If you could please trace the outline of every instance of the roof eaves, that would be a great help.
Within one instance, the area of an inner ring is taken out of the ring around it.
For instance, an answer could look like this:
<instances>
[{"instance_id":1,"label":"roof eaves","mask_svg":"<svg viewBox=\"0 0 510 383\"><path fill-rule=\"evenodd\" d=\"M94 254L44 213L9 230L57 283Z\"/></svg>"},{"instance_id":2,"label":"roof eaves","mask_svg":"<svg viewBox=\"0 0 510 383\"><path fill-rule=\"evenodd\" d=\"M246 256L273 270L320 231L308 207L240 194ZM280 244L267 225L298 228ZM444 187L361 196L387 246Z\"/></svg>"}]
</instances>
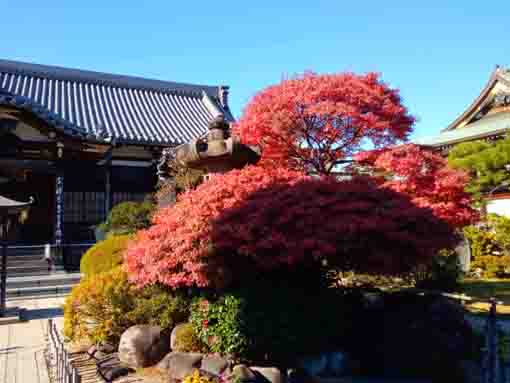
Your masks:
<instances>
[{"instance_id":1,"label":"roof eaves","mask_svg":"<svg viewBox=\"0 0 510 383\"><path fill-rule=\"evenodd\" d=\"M478 109L486 98L489 93L496 83L499 77L499 67L497 67L492 73L487 83L479 95L470 106L445 129L440 131L443 132L454 130L458 125L461 122L470 115Z\"/></svg>"},{"instance_id":2,"label":"roof eaves","mask_svg":"<svg viewBox=\"0 0 510 383\"><path fill-rule=\"evenodd\" d=\"M114 142L118 143L136 145L167 146L177 145L180 143L169 140L159 141L154 141L142 139L137 140L131 139L117 138L113 139L108 136L99 136L86 133L77 127L64 120L57 115L40 105L33 102L27 98L22 96L14 96L4 92L0 92L0 104L12 106L31 112L57 130L69 136L91 143L111 145Z\"/></svg>"}]
</instances>

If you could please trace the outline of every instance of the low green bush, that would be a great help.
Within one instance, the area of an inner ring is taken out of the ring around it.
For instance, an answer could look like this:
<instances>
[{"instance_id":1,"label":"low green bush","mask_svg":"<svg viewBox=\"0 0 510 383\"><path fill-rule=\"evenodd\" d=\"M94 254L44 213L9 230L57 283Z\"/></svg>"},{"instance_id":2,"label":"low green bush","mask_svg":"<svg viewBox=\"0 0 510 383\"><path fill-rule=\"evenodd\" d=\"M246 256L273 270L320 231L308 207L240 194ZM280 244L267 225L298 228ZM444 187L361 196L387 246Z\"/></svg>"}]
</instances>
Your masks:
<instances>
[{"instance_id":1,"label":"low green bush","mask_svg":"<svg viewBox=\"0 0 510 383\"><path fill-rule=\"evenodd\" d=\"M157 286L150 286L138 290L134 300L133 310L126 314L131 322L138 324L145 324L156 325L166 329L172 329L176 324L187 321L189 317L189 312L190 300L182 293L169 290L169 289Z\"/></svg>"},{"instance_id":2,"label":"low green bush","mask_svg":"<svg viewBox=\"0 0 510 383\"><path fill-rule=\"evenodd\" d=\"M245 303L244 299L231 294L227 294L214 301L203 299L199 299L194 302L191 309L190 320L194 331L202 342L208 345L211 351L223 354L233 354L241 357L246 354L248 344L248 340L243 328L243 307Z\"/></svg>"},{"instance_id":3,"label":"low green bush","mask_svg":"<svg viewBox=\"0 0 510 383\"><path fill-rule=\"evenodd\" d=\"M122 263L122 255L128 244L131 237L130 235L115 235L109 237L103 241L97 243L88 250L82 257L80 263L80 271L87 277L104 272L109 271Z\"/></svg>"},{"instance_id":4,"label":"low green bush","mask_svg":"<svg viewBox=\"0 0 510 383\"><path fill-rule=\"evenodd\" d=\"M118 204L112 208L105 222L100 225L100 229L107 233L118 234L130 234L142 229L149 227L151 223L151 217L155 207L153 203L149 201L145 201L143 202L123 202Z\"/></svg>"},{"instance_id":5,"label":"low green bush","mask_svg":"<svg viewBox=\"0 0 510 383\"><path fill-rule=\"evenodd\" d=\"M350 308L338 293L332 289L319 290L308 285L304 287L291 287L282 280L280 285L269 284L248 286L227 292L219 297L204 297L196 300L191 307L190 321L199 338L210 347L211 351L231 355L238 360L259 363L269 360L275 363L294 363L299 356L338 349L342 342L342 338L350 331Z\"/></svg>"},{"instance_id":6,"label":"low green bush","mask_svg":"<svg viewBox=\"0 0 510 383\"><path fill-rule=\"evenodd\" d=\"M148 288L138 289L128 281L127 276L121 268L117 267L107 272L96 274L84 279L75 287L67 298L64 305L64 335L70 340L87 339L95 343L106 341L117 345L121 335L130 326L142 324L158 325L165 329L171 329L178 323L187 320L189 315L188 309L189 305L187 298L182 295L155 286Z\"/></svg>"}]
</instances>

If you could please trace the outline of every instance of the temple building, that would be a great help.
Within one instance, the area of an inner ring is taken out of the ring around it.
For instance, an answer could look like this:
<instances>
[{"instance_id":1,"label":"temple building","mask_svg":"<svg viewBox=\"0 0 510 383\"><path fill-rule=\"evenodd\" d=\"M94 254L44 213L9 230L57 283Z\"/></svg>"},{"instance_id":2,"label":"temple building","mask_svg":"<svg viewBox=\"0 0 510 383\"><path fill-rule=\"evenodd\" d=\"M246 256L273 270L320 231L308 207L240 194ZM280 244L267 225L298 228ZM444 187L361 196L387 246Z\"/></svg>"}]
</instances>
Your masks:
<instances>
[{"instance_id":1,"label":"temple building","mask_svg":"<svg viewBox=\"0 0 510 383\"><path fill-rule=\"evenodd\" d=\"M0 194L16 200L26 201L33 197L33 203L22 224L10 234L10 241L25 245L52 244L57 245L90 242L94 240L94 226L103 221L111 207L123 201L140 201L153 192L157 182L157 164L165 150L207 135L209 122L222 115L227 122L233 121L228 104L228 87L186 84L11 61L0 60Z\"/></svg>"},{"instance_id":2,"label":"temple building","mask_svg":"<svg viewBox=\"0 0 510 383\"><path fill-rule=\"evenodd\" d=\"M437 136L416 140L415 143L438 151L446 156L451 148L459 143L478 140L494 141L507 137L510 132L510 70L497 66L491 75L487 83L478 96L466 110ZM487 202L486 211L510 217L510 193L507 185L503 184L488 192L485 197ZM506 167L510 172L510 163Z\"/></svg>"},{"instance_id":3,"label":"temple building","mask_svg":"<svg viewBox=\"0 0 510 383\"><path fill-rule=\"evenodd\" d=\"M487 83L478 96L465 111L438 135L417 140L414 142L420 145L438 150L445 154L449 151L450 148L459 143L483 139L486 140L495 140L503 137L510 132L510 70L498 66L491 75Z\"/></svg>"}]
</instances>

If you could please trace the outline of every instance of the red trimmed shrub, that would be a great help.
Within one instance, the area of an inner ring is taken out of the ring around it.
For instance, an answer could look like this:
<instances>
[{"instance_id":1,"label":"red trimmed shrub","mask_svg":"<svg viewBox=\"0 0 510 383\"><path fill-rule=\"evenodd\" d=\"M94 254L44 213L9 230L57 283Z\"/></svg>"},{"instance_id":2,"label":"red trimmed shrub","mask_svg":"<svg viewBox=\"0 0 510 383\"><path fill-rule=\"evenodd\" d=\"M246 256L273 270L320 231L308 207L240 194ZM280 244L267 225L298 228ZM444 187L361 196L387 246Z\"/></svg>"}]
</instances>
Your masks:
<instances>
[{"instance_id":1,"label":"red trimmed shrub","mask_svg":"<svg viewBox=\"0 0 510 383\"><path fill-rule=\"evenodd\" d=\"M240 279L275 270L288 271L303 266L316 265L325 261L337 267L382 273L407 270L419 263L428 262L440 249L453 244L454 234L449 225L435 217L430 210L417 207L406 197L387 189L379 188L368 180L361 179L339 182L332 179L318 179L305 176L299 172L250 166L214 177L194 190L184 193L173 207L165 208L156 213L153 226L140 232L126 252L125 266L131 280L142 286L158 282L173 287L223 287Z\"/></svg>"},{"instance_id":2,"label":"red trimmed shrub","mask_svg":"<svg viewBox=\"0 0 510 383\"><path fill-rule=\"evenodd\" d=\"M456 227L462 227L474 222L478 217L477 211L472 208L472 198L465 190L470 178L466 172L448 167L447 161L439 155L411 144L388 149L378 150L358 154L355 159L365 165L370 165L387 173L379 179L382 186L403 194L409 196L416 205L421 207L430 208L436 216Z\"/></svg>"}]
</instances>

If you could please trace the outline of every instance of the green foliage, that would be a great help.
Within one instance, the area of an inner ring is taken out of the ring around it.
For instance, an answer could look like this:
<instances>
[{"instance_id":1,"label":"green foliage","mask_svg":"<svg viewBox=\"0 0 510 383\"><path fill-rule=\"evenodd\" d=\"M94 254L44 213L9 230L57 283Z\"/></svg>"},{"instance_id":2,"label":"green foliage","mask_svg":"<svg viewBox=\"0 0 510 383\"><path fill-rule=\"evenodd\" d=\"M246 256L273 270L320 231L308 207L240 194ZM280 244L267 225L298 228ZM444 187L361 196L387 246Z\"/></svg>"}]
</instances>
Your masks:
<instances>
[{"instance_id":1,"label":"green foliage","mask_svg":"<svg viewBox=\"0 0 510 383\"><path fill-rule=\"evenodd\" d=\"M471 247L471 252L472 256L476 261L479 257L493 255L494 252L498 251L499 247L496 240L496 234L485 227L481 226L477 226L471 225L464 228L464 234L465 238L469 240Z\"/></svg>"},{"instance_id":2,"label":"green foliage","mask_svg":"<svg viewBox=\"0 0 510 383\"><path fill-rule=\"evenodd\" d=\"M87 277L103 272L109 271L122 263L122 255L127 246L131 237L130 235L120 235L116 236L110 236L105 240L97 243L88 250L82 257L80 263L80 270Z\"/></svg>"},{"instance_id":3,"label":"green foliage","mask_svg":"<svg viewBox=\"0 0 510 383\"><path fill-rule=\"evenodd\" d=\"M246 304L244 300L234 295L226 294L214 302L203 299L199 299L194 302L191 310L190 321L195 332L204 344L208 344L212 352L216 352L224 354L245 355L248 344L248 339L243 335L242 324L243 306Z\"/></svg>"},{"instance_id":4,"label":"green foliage","mask_svg":"<svg viewBox=\"0 0 510 383\"><path fill-rule=\"evenodd\" d=\"M490 214L488 218L489 224L493 231L495 235L495 239L498 245L502 251L505 255L510 255L510 218L503 216L499 216L495 214Z\"/></svg>"},{"instance_id":5,"label":"green foliage","mask_svg":"<svg viewBox=\"0 0 510 383\"><path fill-rule=\"evenodd\" d=\"M498 256L487 255L478 257L472 262L471 267L472 270L475 270L479 268L482 270L482 276L486 278L504 278L510 275L510 255Z\"/></svg>"},{"instance_id":6,"label":"green foliage","mask_svg":"<svg viewBox=\"0 0 510 383\"><path fill-rule=\"evenodd\" d=\"M87 339L95 343L106 341L117 344L123 331L134 324L147 324L158 325L166 329L172 328L175 324L186 320L188 316L188 304L185 298L179 295L157 287L138 289L128 282L126 274L118 267L110 271L94 275L82 280L72 291L64 305L64 335L71 340Z\"/></svg>"},{"instance_id":7,"label":"green foliage","mask_svg":"<svg viewBox=\"0 0 510 383\"><path fill-rule=\"evenodd\" d=\"M203 342L207 342L212 352L227 353L239 360L260 363L267 359L275 363L294 363L300 356L337 349L342 345L342 339L349 333L351 324L350 316L351 308L336 289L318 289L307 281L305 288L302 278L300 287L291 287L285 279L277 283L266 281L263 285L255 283L225 294L218 298L213 297L198 299L192 306L190 320L195 331Z\"/></svg>"},{"instance_id":8,"label":"green foliage","mask_svg":"<svg viewBox=\"0 0 510 383\"><path fill-rule=\"evenodd\" d=\"M107 219L100 227L100 228L106 232L116 234L130 234L142 229L149 227L151 223L151 217L155 207L153 203L149 201L142 202L122 202L112 208Z\"/></svg>"},{"instance_id":9,"label":"green foliage","mask_svg":"<svg viewBox=\"0 0 510 383\"><path fill-rule=\"evenodd\" d=\"M175 345L172 351L185 352L206 352L208 349L207 345L203 343L196 333L191 323L186 323L176 328L175 339Z\"/></svg>"},{"instance_id":10,"label":"green foliage","mask_svg":"<svg viewBox=\"0 0 510 383\"><path fill-rule=\"evenodd\" d=\"M134 324L144 324L157 325L165 329L171 329L177 324L186 321L189 316L189 307L190 301L181 292L173 292L168 289L158 286L150 286L139 290L134 298L134 306L132 311L126 314Z\"/></svg>"},{"instance_id":11,"label":"green foliage","mask_svg":"<svg viewBox=\"0 0 510 383\"><path fill-rule=\"evenodd\" d=\"M454 251L448 250L444 250L434 258L431 264L416 273L416 287L424 289L445 291L450 292L458 290L460 285L459 283L462 273L457 255Z\"/></svg>"},{"instance_id":12,"label":"green foliage","mask_svg":"<svg viewBox=\"0 0 510 383\"><path fill-rule=\"evenodd\" d=\"M469 172L473 177L466 190L474 195L474 197L480 198L482 193L486 193L505 182L510 182L510 173L505 169L505 165L510 164L510 137L492 144L482 141L462 143L454 147L449 153L448 162L452 167L463 169Z\"/></svg>"}]
</instances>

